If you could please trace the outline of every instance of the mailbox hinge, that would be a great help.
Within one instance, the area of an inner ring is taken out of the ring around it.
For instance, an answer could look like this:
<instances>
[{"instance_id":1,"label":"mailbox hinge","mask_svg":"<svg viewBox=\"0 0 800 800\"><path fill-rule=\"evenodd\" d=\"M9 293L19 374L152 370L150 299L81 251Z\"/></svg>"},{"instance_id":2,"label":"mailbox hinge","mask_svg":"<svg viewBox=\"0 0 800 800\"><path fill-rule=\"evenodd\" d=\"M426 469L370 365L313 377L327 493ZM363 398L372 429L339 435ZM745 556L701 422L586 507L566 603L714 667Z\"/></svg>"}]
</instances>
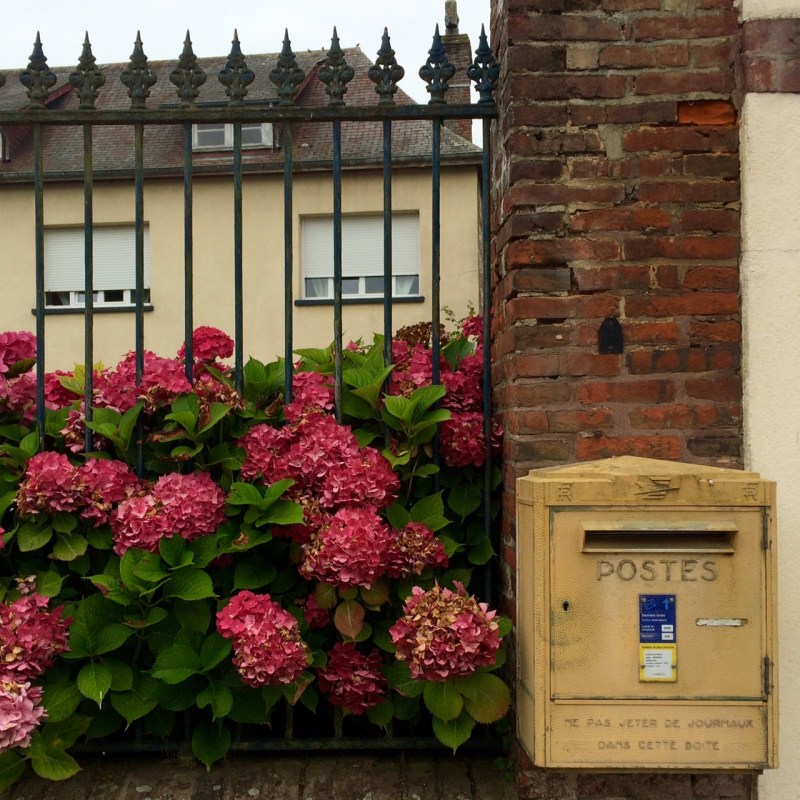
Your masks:
<instances>
[{"instance_id":1,"label":"mailbox hinge","mask_svg":"<svg viewBox=\"0 0 800 800\"><path fill-rule=\"evenodd\" d=\"M764 678L763 691L763 695L766 699L772 693L772 662L768 656L765 656L763 662L763 674Z\"/></svg>"},{"instance_id":2,"label":"mailbox hinge","mask_svg":"<svg viewBox=\"0 0 800 800\"><path fill-rule=\"evenodd\" d=\"M762 537L761 548L765 551L769 550L770 546L769 530L770 530L768 514L769 513L765 512L762 517Z\"/></svg>"}]
</instances>

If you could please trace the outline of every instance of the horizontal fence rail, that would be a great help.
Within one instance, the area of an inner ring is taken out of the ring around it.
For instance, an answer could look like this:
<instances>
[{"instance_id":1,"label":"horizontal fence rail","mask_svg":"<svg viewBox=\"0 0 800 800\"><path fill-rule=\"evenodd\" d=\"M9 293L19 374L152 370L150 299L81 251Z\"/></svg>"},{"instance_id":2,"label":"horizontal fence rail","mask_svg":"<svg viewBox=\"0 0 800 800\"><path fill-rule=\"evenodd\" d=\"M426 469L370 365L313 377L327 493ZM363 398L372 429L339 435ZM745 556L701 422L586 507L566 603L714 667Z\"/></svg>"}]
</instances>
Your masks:
<instances>
[{"instance_id":1,"label":"horizontal fence rail","mask_svg":"<svg viewBox=\"0 0 800 800\"><path fill-rule=\"evenodd\" d=\"M249 167L243 163L242 128L249 123L269 123L281 127L283 157L275 168L283 173L284 392L287 403L292 397L295 313L294 181L297 170L293 130L299 122L329 126L332 143L328 169L333 181L333 326L335 414L341 421L343 332L342 182L347 180L342 155L343 123L382 123L382 159L375 165L382 170L384 364L391 364L394 317L392 234L393 176L397 167L393 136L397 123L413 121L429 122L430 156L423 159L431 175L432 198L430 287L433 384L440 384L441 322L441 217L460 212L444 205L441 191L442 133L446 123L456 120L479 120L482 124L482 147L471 150L479 175L480 309L483 319L483 429L485 444L483 525L486 536L492 539L492 442L490 352L491 321L490 218L490 133L497 111L493 95L500 72L482 29L474 61L464 70L478 97L475 103L447 103L447 95L457 70L448 60L437 26L427 61L419 71L430 97L428 104L400 104L394 99L405 70L396 61L385 30L377 60L366 69L378 101L348 104L347 91L357 72L348 64L334 28L331 47L316 74L328 98L326 105L298 105L297 98L308 77L294 56L287 31L280 54L267 77L275 92L269 97L249 97L250 87L258 76L248 65L235 33L230 54L216 77L227 99L202 99L210 81L195 55L188 33L178 63L156 75L146 56L138 33L130 61L118 76L125 89L125 105L103 103L104 93L123 94L106 83L106 73L96 65L88 35L78 64L65 85L48 66L38 34L28 67L17 76L25 91L16 105L0 98L0 133L22 125L32 130L33 170L0 176L0 186L29 181L33 185L35 226L35 324L37 339L37 421L41 446L46 448L45 391L47 317L45 287L44 209L50 182L65 178L57 170L48 172L44 134L62 127L80 127L83 141L82 172L84 211L84 306L85 418L91 423L94 405L93 365L95 358L96 277L93 256L95 177L109 177L108 170L95 170L94 135L103 126L129 126L133 131L132 167L122 166L116 175L133 178L135 247L134 340L136 379L140 384L144 373L147 290L145 283L145 181L159 171L145 165L145 132L149 126L182 126L183 236L183 324L187 380L193 380L192 336L195 311L195 260L194 177L204 170L193 161L193 125L223 122L232 126L231 164L223 170L232 176L233 208L234 384L242 394L245 344L243 323L247 312L243 284L244 258L242 236L245 207L241 182ZM266 741L245 731L236 741L233 749L271 749L364 746L358 725L336 716L319 728L314 722L294 722L290 708L282 728ZM403 730L368 747L429 747L436 741L414 730ZM155 84L167 80L174 86L174 99L149 106ZM69 85L79 102L64 109L55 102ZM485 571L482 599L491 601L492 583L489 569ZM136 469L143 475L143 444L140 430ZM86 452L94 450L93 434L86 428ZM0 75L0 87L11 88L8 72ZM132 747L147 750L151 745L141 742ZM101 749L114 749L109 741Z\"/></svg>"}]
</instances>

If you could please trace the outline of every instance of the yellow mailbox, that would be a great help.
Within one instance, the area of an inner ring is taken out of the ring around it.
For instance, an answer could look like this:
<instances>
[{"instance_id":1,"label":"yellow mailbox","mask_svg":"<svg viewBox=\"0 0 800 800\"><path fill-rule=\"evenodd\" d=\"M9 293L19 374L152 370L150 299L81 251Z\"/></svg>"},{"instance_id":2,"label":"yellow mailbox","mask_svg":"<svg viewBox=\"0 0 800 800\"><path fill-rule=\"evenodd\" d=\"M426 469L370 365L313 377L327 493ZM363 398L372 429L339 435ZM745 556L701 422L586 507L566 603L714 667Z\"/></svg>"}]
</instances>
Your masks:
<instances>
[{"instance_id":1,"label":"yellow mailbox","mask_svg":"<svg viewBox=\"0 0 800 800\"><path fill-rule=\"evenodd\" d=\"M558 768L755 769L777 766L775 558L775 486L755 473L631 457L533 471L517 483L517 537L518 737L538 766Z\"/></svg>"}]
</instances>

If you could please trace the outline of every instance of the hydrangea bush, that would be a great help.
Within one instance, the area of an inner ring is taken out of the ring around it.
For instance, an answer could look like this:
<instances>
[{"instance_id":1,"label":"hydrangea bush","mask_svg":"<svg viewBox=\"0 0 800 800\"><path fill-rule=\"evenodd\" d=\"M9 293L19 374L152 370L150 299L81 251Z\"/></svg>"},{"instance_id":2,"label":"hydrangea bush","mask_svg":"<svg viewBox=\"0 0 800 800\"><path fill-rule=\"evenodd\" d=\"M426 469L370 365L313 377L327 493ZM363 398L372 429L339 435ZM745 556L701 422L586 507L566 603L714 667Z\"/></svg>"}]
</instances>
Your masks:
<instances>
[{"instance_id":1,"label":"hydrangea bush","mask_svg":"<svg viewBox=\"0 0 800 800\"><path fill-rule=\"evenodd\" d=\"M183 346L174 359L146 352L139 382L132 353L113 368L95 368L93 379L95 403L88 420L83 403L85 368L45 375L46 441L35 430L35 338L26 332L0 334L0 789L14 783L28 765L45 778L64 779L79 769L70 748L134 729L139 736L168 737L190 719L193 754L207 766L226 756L234 724L270 724L280 708L299 704L314 713L324 703L377 729L430 717L436 737L454 750L469 738L476 723L492 724L507 714L510 690L494 672L503 664L502 638L511 626L472 594L473 571L494 556L483 526L485 443L482 418L480 318L471 317L441 341L440 385L433 386L429 325L400 330L392 344L393 364L385 367L383 340L349 346L344 353L341 423L334 414L332 349L299 351L291 397L284 397L284 364L247 362L242 393L237 392L229 364L234 342L218 329L198 327L193 339L194 362L188 370ZM87 428L92 431L93 452L85 453ZM498 449L500 436L495 426L490 447Z\"/></svg>"}]
</instances>

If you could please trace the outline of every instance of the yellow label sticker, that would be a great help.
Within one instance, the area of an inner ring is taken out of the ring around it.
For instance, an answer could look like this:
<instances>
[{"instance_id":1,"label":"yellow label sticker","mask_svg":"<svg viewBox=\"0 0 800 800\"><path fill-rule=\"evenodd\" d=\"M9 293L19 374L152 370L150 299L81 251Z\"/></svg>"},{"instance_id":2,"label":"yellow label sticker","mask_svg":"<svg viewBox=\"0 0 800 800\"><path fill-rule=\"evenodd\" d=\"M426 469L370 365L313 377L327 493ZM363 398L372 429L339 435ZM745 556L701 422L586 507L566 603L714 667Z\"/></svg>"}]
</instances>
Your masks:
<instances>
[{"instance_id":1,"label":"yellow label sticker","mask_svg":"<svg viewBox=\"0 0 800 800\"><path fill-rule=\"evenodd\" d=\"M651 644L640 644L639 671L639 682L677 682L677 644L653 643Z\"/></svg>"}]
</instances>

